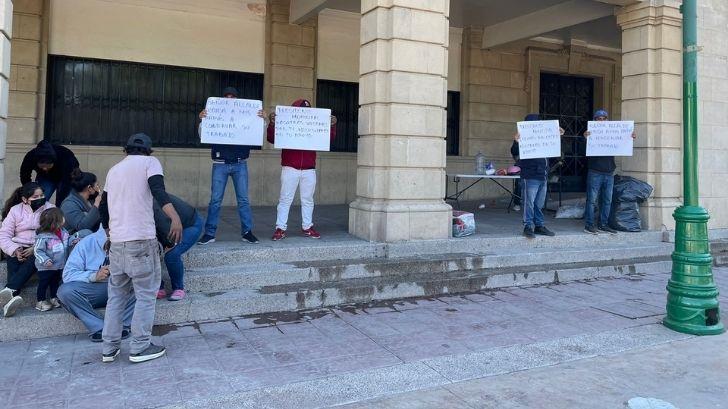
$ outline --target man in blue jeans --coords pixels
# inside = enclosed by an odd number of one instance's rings
[[[95,232],[85,237],[74,247],[65,265],[62,277],[63,283],[58,290],[58,297],[65,308],[82,322],[89,332],[89,337],[92,342],[102,342],[102,331],[105,319],[94,309],[106,307],[108,299],[108,278],[110,274],[108,256],[104,248],[107,238],[106,233],[102,227]],[[130,329],[135,303],[135,297],[131,296],[128,300],[123,315],[123,327],[121,339],[127,339],[130,335]]]
[[[181,199],[171,194],[168,194],[170,202],[178,213],[183,228],[182,237],[179,243],[173,243],[169,238],[171,220],[162,209],[158,202],[154,200],[154,215],[157,238],[164,248],[164,260],[170,279],[172,292],[169,297],[168,301],[181,301],[186,295],[184,284],[184,267],[182,256],[199,240],[203,227],[203,221],[196,209]],[[162,280],[156,299],[162,299],[168,297]]]
[[[544,222],[543,208],[545,204],[547,188],[547,179],[549,166],[547,158],[534,158],[532,159],[519,159],[518,165],[521,169],[521,186],[523,213],[523,222],[524,226],[523,235],[528,238],[533,238],[537,235],[551,236],[555,236],[555,233],[546,228]],[[519,148],[520,134],[516,133],[511,149],[511,154],[514,158],[520,156]],[[539,114],[528,114],[524,120],[527,121],[536,121],[540,120]],[[560,129],[561,136],[564,134],[564,130]]]
[[[211,183],[211,194],[204,234],[197,244],[204,245],[215,242],[215,238],[219,217],[220,208],[223,200],[228,178],[232,178],[236,195],[238,211],[241,223],[241,234],[243,242],[252,243],[258,243],[259,241],[252,232],[253,226],[252,213],[248,197],[248,175],[247,162],[250,152],[250,146],[238,145],[212,145],[211,156],[213,163]],[[223,98],[238,98],[238,91],[232,87],[228,87],[223,90]],[[206,117],[207,113],[206,109],[199,114],[200,121]],[[265,113],[261,110],[258,115],[265,120]]]
[[[608,226],[608,222],[611,210],[611,206],[614,180],[614,173],[616,166],[614,156],[596,156],[588,158],[587,191],[587,198],[585,212],[585,227],[584,231],[591,234],[598,234],[600,231],[611,234],[616,234],[617,231]],[[595,121],[608,121],[608,112],[603,109],[595,111],[594,118]],[[595,213],[597,201],[597,197],[599,197],[599,222],[595,227]],[[589,137],[590,132],[587,130],[584,134],[585,139]],[[636,137],[636,133],[632,133],[632,139]]]

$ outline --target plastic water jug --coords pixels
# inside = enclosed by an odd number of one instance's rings
[[[486,159],[484,154],[480,151],[475,156],[475,173],[478,174],[485,174],[486,172]]]

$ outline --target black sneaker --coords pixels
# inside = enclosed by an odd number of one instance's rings
[[[523,235],[527,238],[532,239],[530,238],[535,238],[535,234],[533,228],[529,226],[525,226],[523,231]]]
[[[555,233],[551,231],[544,226],[537,226],[534,231],[534,233],[538,235],[542,235],[551,237],[555,236]]]
[[[162,357],[165,354],[166,350],[164,347],[150,344],[145,350],[139,353],[130,355],[129,360],[134,363],[139,363],[148,361]]]
[[[256,244],[254,243],[259,243],[259,241],[255,235],[251,232],[253,231],[248,231],[242,236],[242,240],[249,243]]]
[[[206,234],[202,236],[202,237],[198,242],[199,245],[205,245],[216,242],[215,241],[215,237]]]
[[[584,228],[584,232],[591,234],[596,235],[598,234],[598,230],[593,226],[588,226]]]
[[[105,363],[109,363],[113,362],[120,353],[120,349],[116,348],[115,350],[110,353],[102,355],[102,362]]]
[[[618,232],[610,227],[608,226],[599,226],[598,230],[611,234],[617,234]]]

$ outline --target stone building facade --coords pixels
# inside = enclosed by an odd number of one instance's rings
[[[333,0],[214,0],[204,7],[192,0],[14,0],[0,0],[0,30],[3,35],[0,50],[0,154],[5,196],[18,184],[18,169],[24,153],[46,135],[49,102],[48,65],[56,56],[246,73],[262,76],[262,97],[267,110],[303,97],[321,103],[322,82],[342,83],[358,91],[357,149],[319,154],[317,204],[350,204],[350,233],[372,240],[389,241],[446,237],[450,208],[442,199],[453,184],[445,175],[473,171],[473,156],[481,151],[499,167],[511,164],[509,149],[516,123],[528,113],[543,111],[546,78],[585,78],[590,85],[588,107],[609,109],[613,118],[635,120],[638,134],[634,156],[620,159],[618,172],[644,179],[655,187],[654,195],[641,209],[648,228],[673,228],[672,211],[681,202],[681,96],[681,18],[678,0],[529,0],[510,5],[491,0],[366,0],[345,2]],[[728,4],[723,0],[700,1],[700,185],[702,203],[712,213],[711,228],[728,228],[728,186],[728,142]],[[196,205],[205,206],[209,198],[210,161],[208,148],[176,146],[156,150],[164,165],[170,190]],[[250,198],[254,205],[276,205],[279,191],[279,152],[266,145],[249,159]],[[91,142],[72,145],[83,167],[102,176],[122,156],[118,145]],[[504,200],[503,192],[488,184],[469,191],[466,199]],[[445,138],[454,127],[456,142]],[[227,194],[225,204],[233,204],[233,194]]]

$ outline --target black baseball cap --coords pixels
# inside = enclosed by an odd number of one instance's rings
[[[141,148],[149,150],[151,153],[152,149],[152,141],[150,137],[144,133],[138,133],[129,137],[126,146],[128,148]]]

